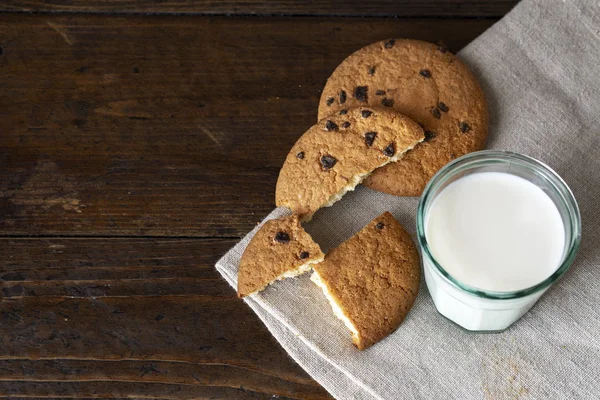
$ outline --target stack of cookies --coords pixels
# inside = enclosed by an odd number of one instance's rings
[[[242,297],[256,293],[276,281],[314,270],[311,280],[321,287],[336,314],[351,331],[354,344],[361,350],[372,345],[395,330],[410,310],[417,295],[420,278],[419,257],[413,242],[404,228],[387,212],[375,219],[354,236],[325,255],[301,225],[321,208],[330,206],[361,183],[372,189],[399,196],[419,196],[429,180],[443,165],[460,156],[483,148],[487,136],[488,116],[484,95],[476,80],[465,65],[444,47],[420,41],[391,39],[370,45],[352,54],[339,65],[328,80],[322,94],[318,111],[318,122],[301,136],[289,153],[280,172],[276,190],[276,205],[291,209],[292,216],[270,221],[263,225],[248,245],[240,263],[238,279],[238,295]]]

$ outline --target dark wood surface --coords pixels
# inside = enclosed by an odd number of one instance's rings
[[[0,5],[0,11],[27,12],[95,13],[151,13],[156,14],[175,13],[179,14],[248,15],[273,15],[350,16],[449,17],[501,17],[516,4],[518,0],[487,0],[483,1],[473,0],[388,0],[366,1],[329,0],[277,0],[273,1],[255,0],[147,0],[143,1],[132,0],[5,0]]]
[[[318,98],[329,73],[351,52],[371,42],[391,36],[409,36],[434,41],[442,39],[453,49],[458,49],[492,24],[492,20],[453,19],[447,20],[344,19],[299,17],[273,18],[251,17],[131,17],[23,15],[0,14],[0,35],[4,51],[0,63],[0,156],[5,165],[0,170],[0,233],[8,235],[147,236],[240,237],[273,208],[277,173],[288,151],[300,134],[316,121]]]
[[[280,165],[292,144],[316,119],[317,102],[326,77],[345,56],[364,45],[387,37],[409,37],[444,42],[457,51],[491,25],[513,2],[492,1],[317,3],[311,9],[299,2],[276,2],[268,6],[261,2],[153,1],[13,1],[0,4],[0,287],[0,397],[127,398],[267,398],[324,399],[330,396],[285,353],[258,319],[213,268],[218,258],[273,208],[274,187]],[[298,14],[314,16],[213,16],[207,14]],[[197,15],[128,15],[132,13],[188,13]],[[335,17],[339,15],[367,15],[371,18]],[[379,15],[402,15],[398,18],[383,18]]]

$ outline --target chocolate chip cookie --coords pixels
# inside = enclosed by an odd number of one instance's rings
[[[419,256],[411,237],[390,213],[386,212],[372,221],[354,236],[327,254],[324,261],[315,265],[311,280],[322,288],[336,314],[352,332],[353,343],[362,351],[385,337],[398,328],[412,307],[418,293],[420,278],[420,265]]]
[[[310,270],[313,264],[322,261],[324,256],[318,244],[314,242],[309,234],[302,228],[296,215],[268,221],[259,229],[246,248],[241,259],[238,274],[238,297],[244,297],[256,293],[264,289],[270,284],[278,280],[299,275]]]
[[[288,207],[303,220],[308,220],[319,208],[329,206],[337,201],[348,191],[352,190],[375,169],[392,162],[399,160],[402,156],[425,138],[422,128],[415,122],[391,109],[372,107],[359,107],[355,108],[343,108],[330,115],[326,116],[302,135],[288,155],[280,172],[276,188],[276,206]]]
[[[485,146],[488,130],[488,112],[484,95],[476,79],[464,63],[444,47],[422,41],[401,39],[389,39],[369,45],[353,53],[340,64],[329,78],[322,93],[318,113],[319,120],[330,114],[352,107],[363,106],[377,106],[395,110],[409,117],[422,125],[425,131],[425,140],[398,162],[376,170],[363,184],[373,189],[400,196],[419,196],[429,179],[444,165],[453,159],[473,151],[480,150]]]

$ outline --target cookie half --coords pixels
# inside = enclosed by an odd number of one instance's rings
[[[392,110],[369,107],[359,107],[352,109],[342,109],[335,113],[324,118],[303,134],[290,151],[280,172],[276,188],[276,205],[290,208],[304,220],[308,220],[319,208],[330,206],[337,201],[347,192],[352,190],[375,169],[397,160],[425,138],[422,128],[409,118]]]
[[[322,262],[324,255],[318,244],[314,242],[309,234],[302,228],[296,215],[268,221],[258,231],[245,249],[240,262],[238,274],[238,297],[244,297],[259,292],[275,281],[289,277],[293,277],[309,271],[314,263]]]
[[[418,293],[420,278],[420,265],[419,256],[411,237],[390,213],[386,212],[372,221],[354,236],[327,254],[324,261],[314,266],[314,272],[310,279],[321,288],[328,299],[337,317],[341,319],[352,333],[353,343],[361,350],[369,347],[394,331],[401,323],[412,307]]]
[[[357,51],[345,59],[329,77],[321,96],[318,112],[318,120],[340,110],[358,106],[382,106],[404,114],[422,125],[425,130],[425,141],[408,154],[399,162],[377,170],[363,183],[370,188],[399,196],[420,196],[428,180],[444,165],[453,159],[484,148],[488,132],[488,112],[484,94],[476,79],[464,63],[444,47],[416,40],[391,39],[372,44]]]

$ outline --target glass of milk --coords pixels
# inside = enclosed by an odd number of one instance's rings
[[[417,212],[417,232],[422,255],[427,286],[439,313],[469,331],[503,331],[529,310],[546,290],[568,270],[578,251],[581,234],[581,218],[575,198],[563,180],[548,166],[532,158],[512,152],[482,151],[468,154],[446,165],[433,177],[423,192]]]

